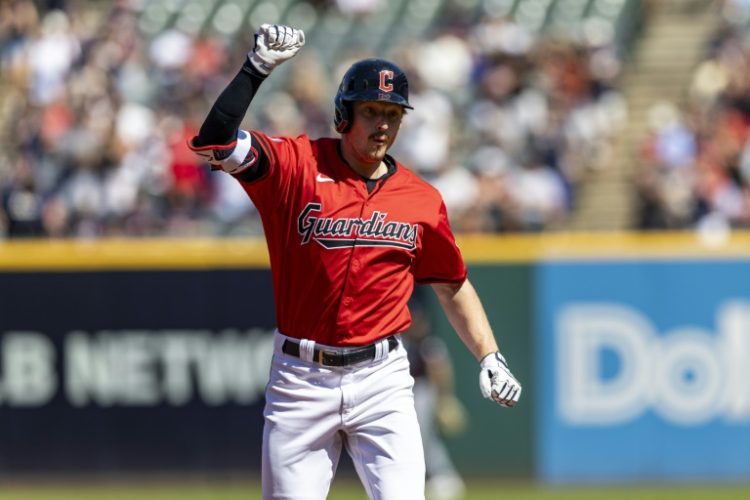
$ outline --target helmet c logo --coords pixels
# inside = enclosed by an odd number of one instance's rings
[[[381,70],[379,74],[379,89],[384,92],[389,92],[393,91],[394,87],[393,86],[392,81],[394,77],[394,72],[390,70]]]

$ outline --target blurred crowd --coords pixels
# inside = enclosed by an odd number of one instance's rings
[[[636,178],[639,207],[638,227],[642,229],[676,229],[691,228],[719,231],[750,227],[750,0],[727,0],[721,4],[722,25],[706,46],[704,57],[696,67],[687,88],[687,102],[685,106],[677,106],[671,102],[659,102],[651,108],[649,119],[650,128],[643,141],[640,153],[640,169]]]
[[[186,139],[194,135],[219,92],[236,73],[252,43],[253,28],[248,21],[234,38],[209,30],[186,30],[174,25],[146,37],[138,21],[147,2],[122,0],[111,2],[55,1],[43,8],[29,0],[9,0],[0,3],[0,193],[0,238],[26,237],[185,236],[241,236],[262,234],[253,205],[230,176],[210,172],[186,147]],[[332,135],[333,96],[341,75],[354,59],[374,55],[392,58],[408,72],[413,109],[406,117],[392,154],[442,191],[456,232],[488,233],[553,230],[564,226],[576,204],[577,188],[588,171],[606,163],[612,141],[626,119],[626,104],[616,86],[622,65],[611,24],[593,19],[584,23],[577,38],[533,33],[489,8],[472,17],[451,9],[449,0],[447,6],[420,38],[402,40],[385,54],[366,44],[347,44],[331,61],[320,55],[313,43],[264,83],[242,126],[277,134]],[[750,154],[740,139],[748,100],[747,50],[737,38],[726,34],[716,40],[694,83],[695,109],[681,118],[673,109],[669,126],[661,122],[644,150],[652,168],[642,184],[644,225],[676,225],[697,216],[695,207],[687,208],[679,190],[699,189],[702,202],[747,220],[748,212],[738,213],[743,182],[746,196]],[[317,2],[306,2],[321,15],[374,16],[383,2]],[[719,119],[723,124],[706,137],[705,123]],[[699,153],[698,141],[714,143],[711,152]],[[702,179],[692,177],[696,162]]]

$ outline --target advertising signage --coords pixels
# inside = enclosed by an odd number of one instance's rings
[[[54,272],[12,272],[0,274],[0,457],[4,473],[44,471],[246,470],[259,466],[263,397],[273,349],[274,311],[269,270],[225,270]]]
[[[674,479],[679,480],[745,479],[750,476],[750,307],[750,261],[675,261],[658,260],[631,262],[549,262],[540,264],[537,273],[536,373],[538,378],[537,409],[537,466],[540,476],[551,483]]]

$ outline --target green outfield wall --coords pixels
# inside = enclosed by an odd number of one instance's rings
[[[469,422],[466,431],[458,436],[445,438],[458,467],[463,473],[493,476],[529,476],[533,469],[533,398],[522,397],[522,401],[512,410],[500,407],[482,398],[478,385],[478,363],[453,332],[435,298],[430,303],[435,330],[449,345],[455,372],[457,395],[468,411]],[[489,320],[514,373],[523,385],[526,394],[534,394],[532,363],[532,297],[531,280],[532,266],[527,263],[469,265],[469,278],[483,301]]]

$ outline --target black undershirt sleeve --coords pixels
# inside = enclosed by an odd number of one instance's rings
[[[194,146],[225,145],[236,139],[237,132],[251,102],[260,85],[266,78],[258,74],[247,60],[239,72],[218,97],[201,127],[198,135],[194,142]]]
[[[266,77],[258,73],[246,59],[241,69],[219,96],[212,107],[202,125],[198,135],[193,140],[193,146],[198,147],[229,144],[236,139],[238,130],[251,102],[259,87]],[[267,160],[261,148],[256,148],[258,157],[254,166],[250,168],[251,172],[244,171],[239,175],[245,180],[260,177],[267,167]]]

